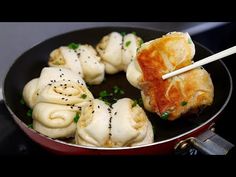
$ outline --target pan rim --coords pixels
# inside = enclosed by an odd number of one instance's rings
[[[11,65],[6,73],[4,77],[2,86],[3,86],[2,92],[3,94],[3,101],[11,115],[22,123],[23,126],[34,133],[50,141],[57,142],[57,143],[69,146],[91,150],[104,150],[108,151],[119,150],[128,150],[137,149],[154,146],[170,142],[179,139],[192,133],[198,130],[206,125],[217,117],[224,109],[227,105],[232,95],[233,87],[233,82],[231,74],[229,70],[222,60],[219,60],[219,61],[225,69],[228,75],[229,79],[230,87],[229,92],[227,98],[224,103],[218,111],[209,119],[195,128],[174,137],[148,144],[135,146],[133,147],[116,147],[112,148],[104,147],[98,147],[86,146],[68,143],[61,140],[51,138],[44,135],[38,132],[33,129],[28,128],[28,127],[12,110],[8,104],[5,95],[5,81],[7,76],[11,69],[21,56],[35,47],[41,44],[58,37],[64,35],[68,35],[68,34],[80,31],[92,30],[96,29],[113,28],[129,28],[154,31],[155,32],[159,32],[165,34],[166,32],[161,30],[149,27],[144,27],[136,26],[130,25],[132,26],[106,26],[96,27],[84,28],[77,30],[75,30],[60,34],[53,36],[47,39],[41,41],[37,43],[27,50],[18,56]],[[195,41],[193,42],[211,53],[213,53],[211,50],[199,43]],[[16,121],[15,118],[14,121]]]

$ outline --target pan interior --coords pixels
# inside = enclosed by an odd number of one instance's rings
[[[32,119],[26,115],[28,108],[20,103],[22,96],[22,91],[25,84],[33,78],[39,77],[42,68],[47,66],[48,57],[51,51],[63,45],[67,45],[72,42],[84,44],[88,43],[95,46],[103,36],[113,31],[124,32],[128,33],[131,32],[136,32],[145,42],[162,36],[165,33],[148,29],[121,27],[103,27],[101,28],[97,28],[81,30],[68,33],[51,38],[35,46],[20,56],[11,67],[5,78],[4,87],[4,94],[5,100],[10,109],[14,112],[14,114],[26,124],[32,123]],[[221,61],[217,61],[203,67],[210,73],[214,86],[214,100],[213,104],[202,111],[201,113],[184,116],[177,120],[171,122],[162,120],[155,114],[146,111],[147,115],[152,123],[155,131],[155,142],[169,139],[187,132],[202,124],[214,116],[222,107],[227,100],[231,87],[229,76],[225,67]],[[100,91],[105,90],[111,90],[115,85],[123,89],[126,93],[121,97],[128,97],[132,99],[136,99],[140,98],[140,91],[129,84],[127,80],[124,72],[113,75],[106,75],[106,81],[100,85],[90,87],[90,91],[94,94],[95,97],[98,97]],[[198,60],[211,55],[211,52],[197,43],[195,43],[196,51],[194,61]]]

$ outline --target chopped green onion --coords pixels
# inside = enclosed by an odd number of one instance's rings
[[[127,41],[125,44],[126,48],[127,47],[131,44],[131,41]]]
[[[136,100],[134,100],[132,104],[132,107],[135,107],[137,105],[138,101]]]
[[[144,43],[142,39],[140,39],[139,44],[140,46]]]
[[[126,35],[126,32],[120,32],[121,35],[124,36]]]
[[[80,117],[79,113],[76,113],[76,114],[74,118],[74,122],[77,123]]]
[[[120,94],[123,94],[126,93],[122,90],[120,90]]]
[[[32,114],[33,110],[31,109],[29,109],[26,114],[28,117],[32,117]]]
[[[187,102],[186,101],[182,101],[181,104],[181,106],[183,106],[187,105]]]
[[[188,42],[190,45],[192,42],[192,41],[189,37]]]
[[[105,100],[103,100],[105,103],[106,104],[109,106],[111,105],[111,103]]]
[[[115,86],[112,88],[114,93],[117,94],[123,95],[125,93],[124,90],[123,90],[117,86]]]
[[[109,93],[105,90],[104,90],[100,92],[99,95],[101,98],[109,96]]]
[[[74,50],[78,48],[80,44],[72,43],[71,42],[68,46],[68,48],[73,49]]]
[[[114,86],[113,89],[113,91],[116,95],[119,91],[119,87],[118,86]]]
[[[141,107],[143,105],[143,101],[142,98],[140,98],[138,99],[138,103]]]
[[[135,35],[136,35],[136,32],[133,31],[132,34]]]
[[[33,124],[31,123],[32,124],[28,124],[28,128],[34,129],[33,128]]]
[[[167,120],[169,116],[169,112],[165,111],[167,112],[164,112],[161,116],[162,119]]]
[[[56,62],[52,64],[56,65],[60,65],[60,62],[58,61],[57,60]]]
[[[84,99],[88,96],[86,94],[82,94],[81,97],[82,98]]]
[[[25,103],[24,99],[22,98],[21,97],[20,104],[24,105]]]

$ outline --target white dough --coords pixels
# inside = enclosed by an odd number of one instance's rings
[[[110,74],[114,74],[120,71],[126,71],[128,66],[131,61],[135,58],[137,50],[140,47],[141,43],[141,38],[140,38],[135,35],[131,33],[128,34],[123,37],[120,33],[116,32],[113,32],[103,37],[99,44],[98,44],[96,48],[98,52],[102,59],[102,61],[105,65],[105,69],[106,73]]]
[[[103,101],[96,99],[95,99],[91,102],[91,106],[89,105],[82,110],[80,118],[77,124],[77,131],[75,139],[77,144],[85,145],[90,146],[105,146],[109,138],[109,124],[110,114],[108,110],[109,106],[104,103]]]

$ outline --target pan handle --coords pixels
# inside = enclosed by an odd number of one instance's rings
[[[226,155],[234,146],[234,145],[218,135],[211,130],[208,130],[196,137],[192,137],[185,140],[179,142],[175,147],[176,153],[179,154],[186,154],[193,155],[197,154],[197,150],[198,151],[203,154],[210,155]]]

